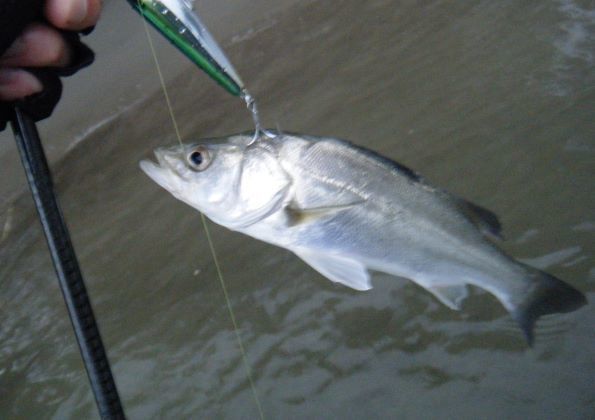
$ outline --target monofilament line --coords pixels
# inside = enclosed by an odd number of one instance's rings
[[[140,12],[143,17],[144,28],[147,38],[150,49],[155,65],[166,102],[169,112],[170,116],[179,144],[182,145],[181,137],[168,92],[162,72],[160,64],[157,56],[155,47],[149,32],[149,25],[144,17],[144,13],[139,0],[139,4],[138,2]]]
[[[224,282],[222,273],[215,250],[206,219],[203,213],[200,213],[208,244],[210,248],[217,273],[225,299],[234,330],[240,350],[250,385],[259,413],[261,420],[265,420],[262,409],[252,377],[251,370],[248,363],[246,354],[241,337],[234,312],[233,311],[225,283]]]
[[[240,351],[242,360],[250,386],[259,414],[260,419],[264,420],[264,415],[252,376],[246,353],[228,293],[213,242],[211,237],[206,218],[203,213],[200,213],[203,226],[217,274],[224,296],[226,304]],[[150,34],[147,22],[143,19],[145,31],[153,59],[155,64],[170,116],[179,144],[183,145],[173,109],[157,55]],[[139,10],[143,13],[139,3]]]

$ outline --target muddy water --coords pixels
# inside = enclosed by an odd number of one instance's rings
[[[549,270],[595,298],[594,187],[595,13],[588,2],[372,1],[303,2],[260,21],[251,30],[234,35],[224,46],[258,102],[265,125],[287,130],[346,138],[388,155],[420,171],[433,182],[497,212],[505,227],[504,249],[528,263]],[[528,349],[515,325],[494,298],[475,290],[460,313],[451,311],[407,280],[376,274],[372,291],[360,293],[325,280],[290,253],[209,224],[265,418],[591,418],[595,411],[593,305],[568,315],[547,317],[538,326],[536,347]],[[129,418],[258,418],[258,413],[199,215],[164,192],[141,173],[136,163],[155,147],[177,141],[162,94],[158,92],[94,131],[54,167],[56,183]],[[97,413],[30,199],[24,195],[3,210],[0,255],[0,418],[92,418]],[[168,85],[183,139],[218,136],[251,128],[251,120],[241,101],[230,97],[190,67]]]

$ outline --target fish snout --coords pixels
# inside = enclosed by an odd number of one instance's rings
[[[144,160],[140,162],[140,167],[151,179],[164,188],[172,193],[179,188],[177,180],[181,175],[183,173],[185,164],[184,161],[180,159],[181,154],[174,151],[169,148],[162,148],[154,149],[154,154],[156,162],[149,160]]]

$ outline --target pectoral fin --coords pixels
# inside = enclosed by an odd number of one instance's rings
[[[466,285],[461,285],[437,286],[427,288],[428,292],[429,291],[444,304],[450,308],[454,310],[460,310],[462,301],[468,296],[468,291]]]
[[[299,250],[294,252],[308,264],[317,271],[332,281],[341,283],[356,290],[368,290],[372,288],[369,274],[365,266],[361,263],[355,260],[340,256],[312,251]]]
[[[298,206],[291,204],[285,208],[289,228],[300,224],[313,222],[322,218],[327,217],[341,211],[351,208],[360,203],[351,203],[351,204],[332,206],[328,206],[312,208],[299,208]]]

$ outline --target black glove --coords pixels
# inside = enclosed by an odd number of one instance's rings
[[[8,102],[0,102],[0,131],[4,129],[11,117],[13,105],[17,104],[36,121],[49,117],[60,98],[62,91],[60,77],[72,75],[80,69],[91,64],[94,59],[94,52],[81,42],[78,32],[61,31],[62,35],[70,48],[72,56],[71,64],[67,67],[55,68],[27,68],[27,70],[37,77],[44,87],[43,91],[20,100]],[[44,22],[43,11],[44,0],[0,0],[0,56],[14,42],[28,24],[35,21]],[[92,28],[81,32],[88,35]]]

